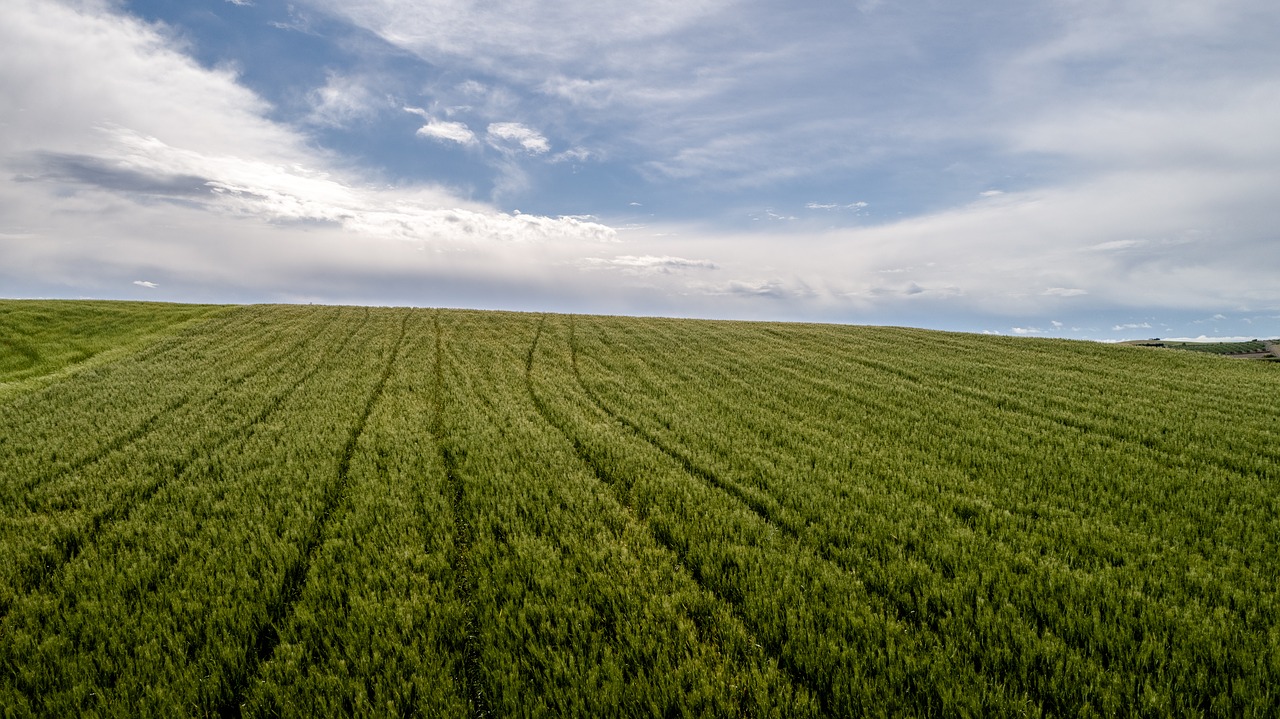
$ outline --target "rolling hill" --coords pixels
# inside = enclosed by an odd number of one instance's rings
[[[0,301],[0,704],[10,716],[308,716],[351,715],[506,716],[1274,716],[1280,706],[1280,413],[1277,365],[1080,342],[979,336],[912,329],[380,308],[287,306],[197,307],[111,303]]]

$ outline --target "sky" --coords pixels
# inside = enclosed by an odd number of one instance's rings
[[[455,0],[8,0],[0,33],[0,297],[137,299],[184,302],[310,302],[869,324],[1092,340],[1280,336],[1280,16],[1275,0],[990,0],[831,0],[809,4],[756,0],[514,0],[480,3]]]

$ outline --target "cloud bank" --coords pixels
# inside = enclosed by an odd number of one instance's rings
[[[616,233],[604,225],[577,219],[506,213],[427,183],[389,187],[310,146],[302,132],[266,119],[270,109],[260,98],[244,90],[229,72],[201,67],[181,52],[181,42],[100,2],[64,3],[19,1],[9,9],[0,37],[0,113],[6,129],[0,140],[0,211],[6,283],[29,282],[33,269],[41,290],[76,283],[88,289],[115,284],[120,276],[145,269],[160,275],[227,284],[228,295],[278,297],[292,292],[291,283],[318,284],[302,271],[373,273],[389,267],[414,267],[435,275],[454,267],[465,276],[500,262],[513,244],[539,245],[552,255],[564,244],[592,246],[613,241]],[[319,97],[320,116],[338,122],[359,116],[358,103],[341,101],[343,82],[333,81],[334,92]],[[537,136],[499,127],[500,135],[537,150]],[[466,140],[456,123],[428,123],[425,128],[444,128],[449,140]],[[404,249],[388,243],[405,243],[425,258],[405,266]],[[136,286],[154,290],[156,283],[138,281]]]
[[[731,0],[637,5],[560,0],[487,6],[451,0],[298,0],[272,31],[338,47],[301,89],[270,95],[251,69],[202,56],[201,38],[176,27],[146,22],[105,0],[12,0],[0,31],[0,280],[12,295],[74,295],[184,288],[175,298],[219,301],[295,299],[911,324],[1031,334],[1165,332],[1163,324],[1221,315],[1217,323],[1274,326],[1280,311],[1280,203],[1280,49],[1274,41],[1280,8],[1268,2],[1051,2],[1033,8],[1011,1],[975,8],[868,2],[779,13],[766,4]],[[220,6],[245,17],[260,9],[245,1]]]

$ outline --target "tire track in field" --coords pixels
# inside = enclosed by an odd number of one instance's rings
[[[736,483],[723,479],[714,472],[699,465],[683,453],[670,447],[633,420],[608,406],[586,383],[582,377],[577,358],[576,326],[571,317],[570,334],[571,363],[577,384],[600,410],[657,450],[674,460],[690,475],[721,491],[754,513],[770,527],[776,527],[800,546],[811,552],[814,558],[830,564],[843,573],[858,574],[856,567],[850,566],[847,560],[827,546],[816,546],[807,541],[803,531],[811,522],[805,515],[796,513],[794,517],[783,516],[784,512],[794,512],[772,496],[765,487],[760,490],[770,502],[753,496]],[[887,618],[918,629],[922,620],[908,608],[903,608],[893,595],[872,584],[863,583],[869,594],[882,602],[880,612]],[[890,405],[884,404],[880,408],[887,411]]]
[[[922,374],[920,361],[905,357],[898,363],[882,360],[857,352],[837,352],[830,343],[801,332],[785,338],[766,333],[772,342],[783,343],[793,352],[798,343],[809,349],[817,348],[825,356],[836,354],[845,367],[857,367],[895,378],[927,399],[919,403],[924,404],[941,397],[953,402],[957,396],[964,398],[966,406],[985,416],[990,416],[993,411],[1016,419],[1031,418],[1098,440],[1103,446],[1120,451],[1135,451],[1147,453],[1164,464],[1195,470],[1198,463],[1166,439],[1133,431],[1132,422],[1122,415],[1097,412],[1075,399],[1060,395],[1050,406],[1030,401],[1023,395],[986,389],[978,385]],[[1258,476],[1257,456],[1254,452],[1255,467],[1222,453],[1206,455],[1205,459],[1228,472],[1249,476]],[[879,337],[860,337],[864,350],[899,351],[898,345]],[[797,366],[776,367],[775,371],[787,373],[802,383],[813,385],[811,374],[804,373],[805,364]],[[1266,459],[1280,458],[1265,441],[1259,445]],[[847,387],[829,385],[828,390],[850,397]],[[730,372],[725,374],[741,385],[742,380]],[[870,401],[859,394],[858,401],[864,403]],[[829,362],[822,370],[831,372]]]
[[[194,387],[184,395],[178,397],[154,413],[135,427],[115,437],[100,448],[96,453],[81,457],[62,467],[55,467],[50,471],[28,478],[17,491],[19,496],[41,484],[76,473],[105,460],[114,454],[141,440],[153,432],[164,417],[173,415],[192,402],[201,391],[201,387]],[[213,393],[210,399],[238,386],[262,371],[257,365],[250,365],[250,369],[229,380]],[[253,346],[247,356],[255,356],[271,345],[272,340],[269,338]],[[304,337],[289,349],[297,348],[310,338]],[[164,353],[157,351],[157,356]],[[235,366],[234,359],[231,364]]]
[[[29,594],[45,590],[52,585],[63,568],[74,560],[103,533],[118,522],[127,521],[138,507],[145,504],[172,481],[179,479],[185,473],[191,459],[180,459],[173,467],[173,471],[126,497],[112,506],[94,514],[79,526],[53,540],[55,552],[51,562],[48,555],[28,558],[28,568],[19,571],[15,579],[17,594]],[[334,357],[340,354],[358,330],[356,325],[346,336],[335,351],[325,356],[285,389],[272,395],[256,415],[226,432],[209,447],[210,453],[219,450],[265,421],[278,410],[280,406]],[[2,625],[12,605],[7,601],[0,609],[0,625]],[[304,340],[293,347],[302,345]]]
[[[764,501],[751,495],[737,484],[724,479],[663,442],[636,422],[609,407],[583,380],[577,360],[576,326],[571,317],[570,332],[571,363],[577,384],[600,410],[654,448],[678,463],[689,475],[700,479],[750,510],[769,526],[777,528],[795,544],[797,548],[808,553],[813,559],[830,565],[842,574],[858,575],[856,568],[851,566],[843,556],[833,553],[829,546],[816,546],[807,541],[803,531],[809,524],[809,518],[799,515],[793,518],[782,516],[782,512],[791,511],[763,490],[766,496],[775,503],[777,508],[772,508]],[[916,632],[925,631],[923,620],[908,607],[902,606],[895,595],[874,583],[863,582],[862,586],[869,596],[881,602],[874,612],[885,620],[911,629]],[[824,711],[828,711],[829,696],[816,692]]]
[[[1153,462],[1194,472],[1199,469],[1198,460],[1202,460],[1229,473],[1249,477],[1258,477],[1258,469],[1228,456],[1210,454],[1193,457],[1171,446],[1168,440],[1144,435],[1132,430],[1132,422],[1126,424],[1123,416],[1096,413],[1070,399],[1059,398],[1051,405],[1038,405],[1019,395],[1001,393],[957,382],[935,383],[909,369],[875,359],[850,355],[845,360],[857,366],[897,378],[925,398],[944,397],[952,403],[959,397],[977,414],[989,417],[997,414],[1015,419],[1013,426],[1023,433],[1031,431],[1023,420],[1032,419],[1095,440],[1100,447],[1121,452],[1134,452],[1149,455]],[[776,370],[815,386],[814,381],[795,366]],[[859,403],[897,410],[895,406],[858,396]],[[830,391],[849,397],[848,389],[841,386],[826,385]],[[1262,451],[1267,459],[1280,457],[1264,444]],[[1108,420],[1120,423],[1114,428],[1106,427]],[[931,399],[924,399],[919,403],[926,406]]]
[[[898,364],[849,353],[843,359],[859,366],[899,378],[926,396],[931,394],[958,395],[967,399],[975,407],[1018,418],[1030,416],[1097,439],[1102,446],[1112,446],[1150,452],[1168,464],[1192,470],[1197,469],[1197,461],[1165,441],[1133,431],[1132,424],[1122,415],[1099,413],[1070,397],[1059,396],[1050,405],[1039,405],[1017,394],[994,391],[962,382],[946,382],[945,386],[919,373],[917,363]],[[1246,476],[1256,476],[1258,470],[1229,456],[1210,455],[1200,457],[1229,472]],[[1269,451],[1270,446],[1264,443],[1259,445],[1267,458],[1280,458],[1280,454]],[[1117,427],[1108,427],[1104,424],[1109,420],[1117,422]],[[874,343],[882,349],[886,346],[882,340]]]
[[[798,385],[826,392],[856,401],[861,407],[874,409],[876,414],[889,417],[902,412],[902,403],[873,398],[866,394],[857,394],[851,385],[815,378],[795,366],[773,367],[773,372],[780,376],[786,376]],[[929,392],[929,385],[912,373],[872,359],[850,356],[845,360],[861,367],[898,377],[915,392]],[[721,371],[728,381],[746,389],[748,394],[759,407],[769,407],[771,412],[798,417],[789,405],[777,405],[774,398],[731,371]],[[805,523],[791,528],[802,531],[812,519],[806,518],[803,510],[793,510],[775,497],[777,491],[763,485],[757,485],[760,491],[784,507],[785,511],[798,513]],[[818,425],[806,426],[805,431],[835,441],[840,440],[840,435],[832,431],[825,422]],[[852,570],[848,563],[838,556],[833,556],[827,547],[820,547],[821,555],[843,568]],[[978,389],[961,392],[970,407],[980,407],[980,400],[970,395]],[[1113,438],[1102,443],[1109,447],[1122,446],[1123,440]],[[1016,410],[1002,406],[1000,410],[1015,417],[1023,417]],[[905,621],[915,623],[915,619],[899,609],[898,614]],[[913,456],[933,457],[912,446]],[[1029,414],[1049,421],[1053,419],[1033,412]],[[924,402],[909,402],[909,406],[928,404]],[[1176,457],[1169,457],[1169,463],[1177,465]],[[1074,428],[1085,434],[1090,434],[1086,429]],[[964,465],[948,465],[964,470]]]
[[[688,577],[706,592],[720,601],[744,632],[749,643],[766,651],[791,680],[795,684],[803,688],[816,698],[824,715],[831,715],[829,693],[815,686],[807,673],[792,664],[784,655],[781,647],[774,642],[767,642],[769,646],[762,644],[753,628],[755,624],[744,615],[741,608],[742,596],[731,597],[709,585],[701,574],[688,568],[688,548],[682,548],[663,533],[656,532],[647,520],[639,518],[619,487],[621,482],[611,470],[601,464],[569,429],[556,422],[547,406],[535,390],[532,377],[535,351],[540,340],[545,322],[545,316],[540,320],[526,359],[526,386],[532,400],[543,419],[560,433],[572,447],[577,457],[592,473],[596,480],[608,487],[619,504],[633,523],[646,528],[656,544],[675,556],[679,572]],[[618,421],[625,422],[601,406],[595,397],[591,396],[592,402],[608,416]],[[571,316],[571,357],[575,375],[577,375],[576,355],[572,349],[573,320]],[[578,385],[590,395],[578,377]]]
[[[573,369],[578,384],[600,409],[655,448],[680,463],[690,475],[703,479],[713,486],[724,491],[749,509],[771,526],[776,526],[798,543],[811,551],[814,557],[831,564],[842,572],[859,574],[857,567],[851,566],[845,557],[831,551],[830,546],[815,546],[806,541],[802,530],[811,521],[802,515],[797,518],[803,525],[798,527],[791,521],[782,521],[762,501],[750,502],[744,497],[745,491],[726,481],[720,480],[715,473],[698,465],[681,453],[671,448],[634,421],[609,407],[586,383],[582,377],[577,360],[577,347],[572,319],[570,344]],[[880,608],[886,617],[893,617],[899,622],[919,629],[922,625],[921,619],[897,600],[896,596],[874,583],[863,582],[868,594],[883,602]],[[884,401],[859,398],[863,405],[875,407],[879,413],[890,414],[896,409],[892,404]],[[811,380],[790,366],[776,370],[794,377],[807,384],[813,384]],[[762,488],[762,492],[785,510],[785,505],[772,497],[768,489]],[[837,438],[821,426],[813,430],[832,438]],[[749,387],[742,378],[735,377],[730,381]]]
[[[467,616],[461,648],[462,662],[462,675],[456,678],[477,717],[491,717],[493,713],[483,689],[476,635],[476,603],[474,598],[476,582],[470,562],[470,550],[473,543],[473,531],[463,512],[466,499],[461,479],[458,474],[460,459],[446,442],[444,422],[444,358],[442,334],[438,311],[432,316],[435,336],[434,400],[435,410],[430,431],[444,465],[454,526],[455,566],[458,579],[458,599],[466,608]]]
[[[668,446],[636,422],[611,408],[583,380],[578,363],[575,335],[575,322],[570,318],[570,347],[571,363],[576,383],[598,408],[615,421],[626,427],[634,434],[675,461],[689,474],[722,491],[752,511],[769,525],[780,528],[788,534],[798,538],[800,533],[793,520],[782,516],[779,509],[773,508],[760,498],[753,496],[736,483],[725,479],[695,462],[683,453]]]
[[[895,622],[915,633],[937,634],[937,626],[925,620],[914,612],[912,605],[904,605],[895,593],[877,582],[865,581],[862,585],[870,597],[878,598],[882,604],[877,613],[890,622]],[[662,442],[627,417],[613,411],[585,384],[578,367],[574,327],[571,317],[570,347],[573,370],[578,384],[600,409],[657,449],[683,465],[686,461],[682,454],[668,449]],[[834,555],[824,547],[815,547],[807,543],[798,530],[780,522],[776,524],[801,547],[809,551],[814,558],[829,563],[842,572],[858,573],[842,555]],[[886,366],[873,360],[853,358],[854,362],[868,368],[895,374],[918,386],[922,384],[919,379],[904,371]],[[1087,644],[1077,641],[1067,641],[1066,645],[1075,657],[1087,661],[1093,661]],[[714,474],[695,465],[689,473],[706,479],[714,478]],[[744,501],[745,505],[767,522],[773,523],[768,515]],[[1022,605],[1017,605],[1023,622],[1029,625],[1033,622]],[[885,403],[877,403],[881,411],[888,411],[891,406]],[[799,370],[785,367],[782,371],[795,375]],[[988,677],[988,670],[979,670],[980,676]],[[1007,547],[1007,542],[994,540]],[[966,393],[972,401],[978,399]],[[825,712],[827,706],[824,700],[822,705]],[[715,486],[720,486],[717,482],[709,480]],[[817,694],[821,701],[825,696]],[[735,492],[728,493],[737,498]],[[1006,412],[1013,412],[1005,407]]]
[[[220,717],[241,717],[248,690],[264,664],[270,661],[280,640],[280,632],[287,622],[305,589],[313,556],[325,537],[325,531],[334,514],[343,508],[351,464],[359,441],[374,407],[381,397],[396,361],[406,333],[410,311],[403,311],[399,335],[375,386],[366,399],[361,415],[349,432],[338,463],[335,479],[324,490],[321,509],[304,541],[300,558],[286,570],[282,590],[268,610],[268,619],[259,629],[247,652],[244,675],[233,681],[233,692],[215,710]]]
[[[754,506],[740,497],[739,493],[725,487],[713,473],[698,466],[681,454],[668,449],[663,443],[630,419],[612,410],[585,384],[578,367],[574,325],[571,317],[571,360],[575,377],[579,385],[602,412],[630,430],[638,437],[686,468],[690,475],[704,479],[713,487],[724,491],[752,511],[770,526],[776,526],[793,541],[795,550],[806,554],[816,562],[828,564],[841,573],[858,574],[842,556],[831,554],[829,548],[814,546],[807,542],[799,529],[783,522],[772,521],[767,507]],[[912,611],[913,607],[902,605],[895,594],[877,583],[864,582],[860,585],[866,592],[866,596],[879,601],[879,606],[873,605],[872,613],[890,625],[896,625],[913,635],[942,639],[935,628]],[[769,642],[768,650],[777,658],[778,662],[800,685],[810,689],[818,700],[822,711],[828,715],[832,715],[831,704],[833,698],[829,692],[815,690],[812,684],[806,682],[807,675],[802,668],[789,665],[782,657],[782,648],[775,642]],[[666,547],[683,558],[680,549],[655,534],[656,538]],[[982,681],[993,680],[986,670],[979,670],[978,675]],[[731,604],[734,598],[709,590]],[[1078,647],[1071,646],[1077,657],[1082,655]]]

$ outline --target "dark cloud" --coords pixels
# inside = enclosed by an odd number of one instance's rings
[[[177,175],[158,172],[150,173],[89,155],[49,152],[38,152],[29,156],[35,172],[14,178],[18,180],[69,183],[89,186],[121,194],[163,198],[187,199],[210,195],[212,191],[208,179],[191,175]]]

